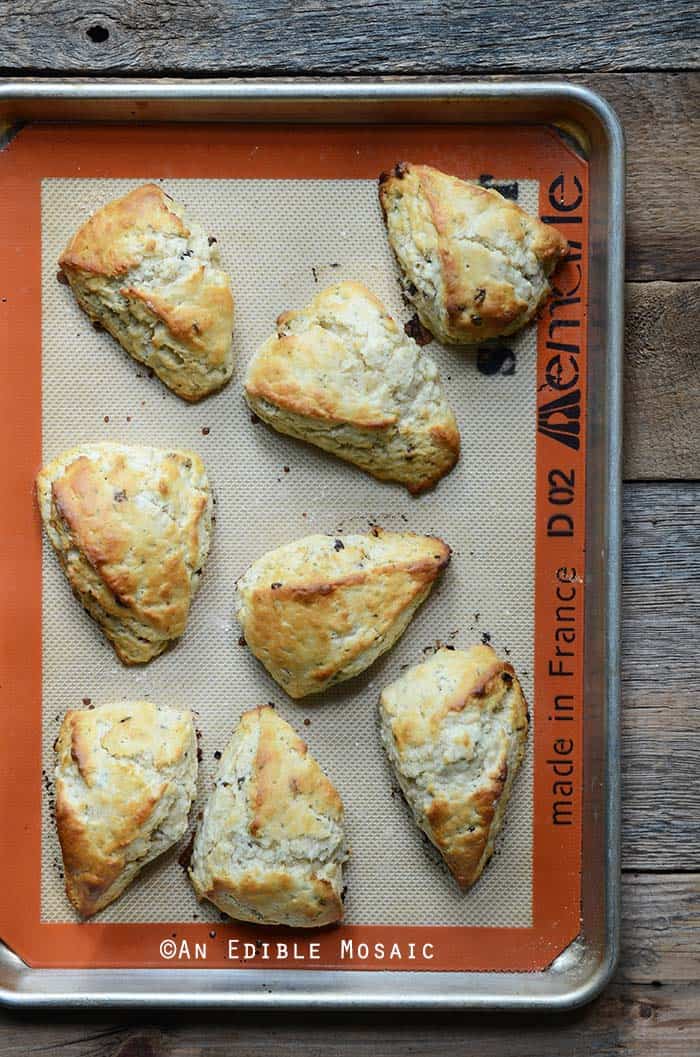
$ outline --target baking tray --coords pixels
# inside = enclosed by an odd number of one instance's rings
[[[474,141],[475,126],[516,139],[527,128],[552,129],[573,158],[585,159],[588,210],[576,206],[581,188],[564,163],[540,195],[541,212],[551,212],[567,234],[588,230],[581,257],[586,267],[587,294],[580,315],[564,312],[580,330],[580,342],[555,326],[547,334],[563,402],[552,409],[552,385],[544,358],[538,398],[538,493],[553,496],[547,518],[561,514],[573,463],[586,486],[575,489],[576,531],[564,543],[556,530],[538,537],[537,584],[577,582],[583,602],[584,649],[578,663],[576,766],[580,774],[576,827],[553,840],[540,825],[534,846],[550,855],[551,884],[545,898],[533,888],[533,925],[518,935],[524,955],[517,970],[495,971],[500,961],[483,953],[498,946],[498,930],[473,930],[450,944],[450,955],[416,970],[364,969],[361,957],[342,968],[194,968],[188,958],[177,968],[160,968],[150,955],[141,969],[128,959],[113,968],[47,968],[60,963],[39,955],[21,959],[21,944],[13,942],[8,892],[5,896],[3,946],[0,955],[0,999],[10,1005],[174,1005],[276,1008],[440,1007],[445,1008],[565,1008],[593,998],[611,976],[617,956],[619,844],[618,682],[623,198],[623,147],[618,120],[604,101],[587,90],[561,84],[494,83],[108,82],[14,82],[0,86],[6,146],[26,123],[67,122],[119,123],[224,122],[230,127],[266,126],[270,137],[284,143],[285,125],[347,127],[370,129],[383,125],[388,139],[397,132],[449,126],[450,137]],[[41,704],[41,673],[31,665],[31,642],[21,667],[11,625],[21,619],[34,587],[42,588],[36,565],[36,524],[29,524],[30,542],[26,514],[7,521],[1,554],[6,595],[3,601],[3,710],[5,758],[4,817],[20,821],[5,830],[6,853],[15,853],[14,877],[40,841],[33,841],[22,809],[41,793],[32,785],[34,745],[17,742],[17,700],[28,715]],[[37,457],[31,417],[28,360],[17,353],[7,368],[2,395],[6,450],[16,451],[11,489],[26,500]],[[6,271],[7,346],[38,357],[40,390],[41,340],[33,345],[31,285],[14,284],[12,267]],[[535,728],[547,729],[542,698],[550,656],[537,646]],[[21,228],[35,233],[42,216],[27,198],[12,245],[21,250]],[[20,203],[21,174],[2,187],[5,213]],[[535,793],[546,784],[544,742],[537,742]],[[491,970],[461,971],[461,956]],[[585,576],[573,576],[572,554],[581,570],[585,543]],[[44,125],[42,134],[50,155],[52,130]],[[436,939],[440,930],[426,928],[421,936]],[[538,640],[549,625],[537,623]],[[572,577],[555,578],[562,566]]]

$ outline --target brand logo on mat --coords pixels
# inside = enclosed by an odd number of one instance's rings
[[[579,450],[580,438],[581,392],[577,389],[543,405],[538,408],[538,431],[544,435],[550,437],[575,450]]]
[[[576,176],[570,177],[560,173],[548,186],[548,204],[553,211],[541,216],[542,223],[563,226],[569,242],[568,252],[556,277],[557,285],[552,284],[552,297],[546,307],[549,317],[545,347],[549,356],[544,369],[544,383],[539,387],[540,399],[538,406],[538,432],[578,452],[580,445],[582,395],[579,382],[585,369],[581,361],[583,353],[581,346],[582,321],[583,241],[571,236],[579,233],[576,226],[583,224],[584,190],[582,184]]]

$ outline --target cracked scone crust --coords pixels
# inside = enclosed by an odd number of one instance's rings
[[[314,694],[362,672],[395,643],[407,627],[420,604],[427,598],[439,573],[449,563],[450,549],[442,540],[432,537],[374,529],[372,533],[342,536],[312,535],[285,545],[260,557],[236,584],[236,608],[247,645],[281,687],[294,699]]]
[[[232,341],[234,306],[228,275],[219,267],[218,247],[172,198],[154,184],[146,184],[99,209],[73,236],[58,261],[81,308],[112,335],[132,357],[150,367],[170,389],[187,401],[196,401],[226,384],[233,370]]]
[[[383,691],[380,701],[382,739],[400,785],[420,828],[437,848],[460,886],[467,889],[478,879],[491,856],[526,744],[529,720],[526,702],[512,666],[500,660],[489,646],[477,645],[466,651],[441,648],[428,661],[413,668]]]
[[[44,526],[73,591],[90,615],[99,623],[124,664],[144,663],[161,653],[184,632],[192,598],[196,591],[209,548],[211,525],[211,496],[205,468],[195,453],[109,443],[101,443],[70,449],[45,467],[37,477],[37,496]]]
[[[211,900],[218,908],[237,920],[297,927],[319,927],[339,920],[342,916],[342,865],[347,856],[343,826],[343,807],[339,794],[291,727],[268,706],[246,711],[224,752],[213,791],[196,834],[189,875],[198,898]]]
[[[277,333],[260,348],[249,367],[245,384],[245,396],[252,410],[276,430],[313,444],[352,463],[379,479],[401,482],[414,494],[432,486],[453,467],[459,456],[460,438],[454,415],[445,398],[436,364],[404,331],[375,296],[360,283],[344,282],[321,291],[304,310],[282,313],[277,322]]]
[[[67,711],[56,744],[56,823],[63,856],[67,896],[80,915],[88,918],[116,899],[146,865],[177,842],[186,833],[188,814],[196,790],[197,762],[196,736],[191,712],[158,707],[146,701],[111,703],[94,709]]]
[[[549,293],[548,278],[567,251],[569,245],[557,229],[534,218],[493,189],[452,176],[428,166],[402,163],[380,177],[379,195],[386,222],[389,241],[399,264],[404,293],[415,307],[421,321],[439,341],[448,344],[472,344],[515,333],[530,321]]]

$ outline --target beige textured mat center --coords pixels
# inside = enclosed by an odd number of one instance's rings
[[[498,652],[508,650],[532,706],[535,449],[535,330],[508,341],[515,355],[515,373],[481,374],[474,356],[432,344],[426,349],[438,362],[462,435],[462,461],[434,491],[414,499],[400,486],[376,482],[352,466],[253,422],[240,392],[246,364],[282,310],[303,305],[323,286],[344,278],[364,281],[402,322],[412,314],[402,302],[372,180],[170,180],[163,184],[219,241],[223,264],[232,276],[237,315],[234,334],[237,361],[231,385],[199,405],[186,405],[126,354],[108,334],[96,332],[56,277],[58,255],[75,228],[99,206],[143,181],[46,179],[43,183],[43,448],[45,461],[73,444],[102,440],[193,448],[206,463],[217,501],[212,550],[184,638],[175,649],[141,669],[124,669],[99,630],[73,598],[55,557],[45,543],[43,581],[43,768],[53,776],[53,744],[63,712],[82,703],[139,698],[195,709],[201,735],[200,796],[192,820],[212,787],[216,750],[222,750],[242,710],[270,700],[305,739],[344,797],[352,856],[347,871],[346,920],[348,924],[526,926],[531,924],[532,771],[529,751],[516,783],[496,857],[472,892],[462,894],[416,828],[391,777],[378,734],[377,704],[380,688],[440,640],[464,647],[487,633]],[[451,566],[396,647],[360,677],[299,704],[289,701],[245,647],[238,645],[240,630],[233,616],[233,582],[263,551],[312,532],[363,531],[369,524],[440,535],[454,550]],[[96,922],[218,921],[216,908],[198,904],[178,860],[182,844],[153,865]],[[43,804],[42,921],[76,920],[64,893],[48,781]],[[532,213],[537,211],[537,183],[520,181],[518,203]]]

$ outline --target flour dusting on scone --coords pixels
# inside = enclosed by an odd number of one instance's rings
[[[512,665],[500,660],[490,646],[478,645],[466,651],[441,648],[425,662],[409,670],[382,692],[380,703],[383,742],[403,792],[419,826],[437,848],[460,886],[467,889],[479,878],[494,849],[516,773],[524,754],[529,722],[526,702]]]
[[[196,734],[191,712],[157,707],[146,700],[102,705],[94,709],[67,711],[56,744],[56,823],[64,861],[66,893],[80,915],[88,918],[115,900],[145,866],[177,842],[186,832],[190,807],[196,792],[197,764]]]
[[[279,316],[276,334],[261,347],[250,364],[245,385],[246,398],[252,410],[276,430],[311,443],[354,464],[379,479],[401,482],[414,494],[432,486],[453,467],[459,456],[460,438],[454,415],[448,404],[435,363],[389,314],[384,306],[365,286],[355,282],[344,282],[323,290],[304,309]]]
[[[440,539],[408,533],[387,532],[375,527],[370,533],[341,536],[312,535],[285,545],[260,557],[236,583],[236,610],[247,645],[281,687],[294,699],[320,692],[365,670],[397,641],[450,559],[450,548]]]
[[[211,900],[219,909],[237,920],[297,927],[319,927],[342,919],[342,865],[347,856],[343,824],[343,806],[339,794],[293,729],[269,706],[246,711],[224,752],[213,791],[196,834],[190,866],[190,879],[199,898]]]
[[[232,342],[234,304],[228,275],[220,268],[218,246],[179,204],[154,184],[144,184],[120,199],[107,203],[82,225],[63,251],[59,263],[78,302],[90,318],[106,329],[132,357],[150,367],[170,389],[187,401],[195,401],[220,388],[230,379],[233,367]]]
[[[554,226],[540,222],[495,190],[445,173],[426,165],[402,163],[380,177],[379,195],[387,226],[388,238],[399,264],[404,293],[415,307],[421,321],[439,341],[448,344],[472,344],[514,333],[531,320],[549,293],[548,278],[568,251],[567,241]]]
[[[37,477],[37,497],[45,529],[73,591],[100,626],[125,664],[143,664],[158,655],[183,634],[193,596],[197,589],[209,548],[211,528],[211,496],[205,468],[195,453],[103,442],[68,450],[46,466]]]

